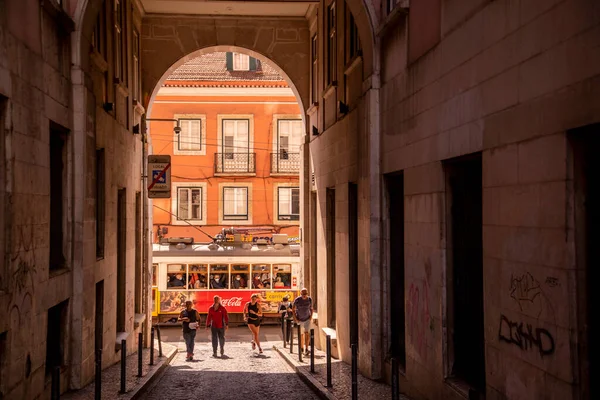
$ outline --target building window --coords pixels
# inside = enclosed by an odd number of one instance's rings
[[[105,149],[98,149],[96,152],[96,256],[99,260],[104,257],[105,229],[105,189],[106,185],[105,180]]]
[[[246,71],[250,70],[250,57],[247,55],[239,53],[233,53],[233,70],[238,71]]]
[[[202,120],[198,119],[179,119],[181,131],[178,137],[178,150],[198,151],[202,151]]]
[[[141,91],[141,74],[140,51],[140,40],[139,33],[134,28],[133,33],[133,97],[139,104],[142,100]]]
[[[360,55],[361,51],[361,47],[359,35],[357,26],[354,18],[350,10],[346,5],[346,37],[345,41],[346,45],[346,61],[347,63],[351,61],[355,58]]]
[[[311,63],[312,61],[311,71],[312,103],[314,104],[318,103],[319,96],[318,89],[318,36],[315,34],[312,39],[311,44]]]
[[[327,84],[330,85],[334,84],[336,80],[337,50],[336,20],[336,11],[335,13],[336,4],[334,0],[328,8],[327,13],[327,28],[328,34],[327,57]]]
[[[302,120],[279,120],[278,123],[278,144],[277,142],[279,156],[281,160],[286,160],[290,159],[290,154],[299,154],[301,141],[303,130],[303,125]]]
[[[126,277],[127,259],[127,214],[126,189],[118,189],[117,196],[117,222],[116,227],[117,253],[117,260],[116,295],[117,299],[116,306],[117,309],[115,314],[116,318],[116,326],[117,332],[126,332],[126,285],[127,281]]]
[[[178,208],[177,209],[177,220],[202,220],[202,187],[195,188],[187,187],[179,187],[177,193]]]
[[[95,27],[92,33],[92,46],[96,52],[103,56],[104,60],[106,60],[106,47],[107,42],[106,37],[106,7],[104,3],[103,3],[100,8],[97,18]]]
[[[59,304],[48,309],[47,316],[47,330],[45,371],[48,376],[55,367],[61,367],[64,365],[66,340],[68,321],[68,299]]]
[[[277,126],[276,143],[274,143],[274,152],[272,156],[271,165],[271,173],[282,174],[299,174],[301,162],[300,152],[300,148],[302,141],[304,129],[303,121],[298,119],[277,119]]]
[[[114,0],[114,29],[115,33],[114,63],[115,61],[114,69],[115,78],[121,83],[126,83],[127,63],[126,29],[126,0]]]
[[[7,112],[8,99],[1,95],[0,96],[0,291],[6,288],[8,284],[8,274],[7,272],[8,264],[5,259],[6,245],[7,243],[5,238],[7,222],[7,217],[10,218],[10,212],[6,208],[6,166],[5,129],[5,123]],[[0,375],[2,372],[0,364]]]
[[[249,153],[249,120],[227,120],[223,119],[223,134],[222,151],[226,156],[226,158],[233,159],[235,153]]]
[[[63,249],[64,195],[64,175],[64,167],[66,159],[66,149],[67,131],[63,128],[55,124],[51,123],[50,132],[50,217],[50,247],[49,268],[51,271],[65,267],[65,259]]]
[[[223,187],[223,220],[248,220],[248,187]]]
[[[293,221],[298,221],[300,212],[300,191],[298,187],[278,187],[278,220]]]

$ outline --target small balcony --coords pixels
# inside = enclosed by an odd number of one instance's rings
[[[215,153],[214,168],[215,174],[219,174],[254,175],[256,171],[255,168],[255,153]]]
[[[292,175],[298,175],[300,171],[301,161],[300,153],[290,153],[283,151],[276,153],[271,153],[271,174]]]

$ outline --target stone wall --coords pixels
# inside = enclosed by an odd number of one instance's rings
[[[398,21],[382,40],[382,173],[405,171],[405,236],[407,364],[404,379],[408,393],[419,398],[455,398],[461,385],[451,386],[448,322],[448,250],[445,169],[441,161],[476,152],[482,152],[485,355],[487,398],[533,398],[545,393],[562,399],[577,398],[578,371],[577,334],[582,316],[578,315],[575,293],[584,289],[576,285],[575,240],[568,181],[568,130],[600,121],[599,96],[600,53],[596,51],[600,36],[600,8],[598,2],[588,0],[540,1],[503,0],[499,1],[441,2],[441,40],[430,50],[410,63],[406,57],[410,17]],[[528,346],[511,339],[511,332],[522,323],[545,335],[540,343]],[[419,288],[419,305],[412,316],[411,288]],[[533,290],[527,298],[515,294],[522,290]]]

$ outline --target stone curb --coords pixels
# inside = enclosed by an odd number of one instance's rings
[[[292,357],[297,357],[297,353],[290,354],[276,346],[272,346],[277,352],[291,367],[295,369],[296,373],[321,399],[328,400],[337,400],[337,398],[322,384],[316,379],[312,375],[310,371],[306,371],[299,366],[307,366],[300,363]]]
[[[141,396],[148,392],[148,389],[150,389],[154,386],[153,384],[162,374],[166,368],[171,362],[177,353],[178,351],[177,347],[173,347],[172,349],[168,351],[166,355],[164,355],[163,359],[159,359],[161,363],[158,367],[144,377],[136,389],[128,393],[127,392],[127,396],[119,397],[119,399],[136,400],[142,398]]]

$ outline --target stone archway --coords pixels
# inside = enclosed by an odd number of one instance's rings
[[[303,110],[308,106],[310,66],[309,58],[310,44],[309,31],[306,21],[302,19],[250,19],[190,17],[153,16],[143,19],[142,40],[142,85],[144,93],[144,105],[148,107],[156,87],[176,68],[190,59],[204,53],[215,51],[231,51],[237,49],[259,59],[267,59],[279,69],[294,91]]]

